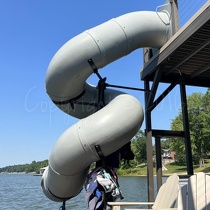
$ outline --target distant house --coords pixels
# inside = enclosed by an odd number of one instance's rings
[[[162,159],[171,159],[171,151],[168,149],[162,149]]]
[[[172,161],[173,159],[175,162],[176,156],[176,152],[172,151],[171,154]]]
[[[171,149],[162,149],[162,156],[161,154],[162,158],[163,170],[165,170],[167,169],[163,166],[168,163],[175,162],[176,158],[176,154],[175,152],[170,150]],[[156,160],[156,156],[153,156],[153,164],[155,168]]]
[[[170,150],[171,149],[162,149],[162,159],[165,160],[171,160],[175,161],[176,152],[175,154],[175,152]]]

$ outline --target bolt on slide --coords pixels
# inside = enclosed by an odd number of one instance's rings
[[[94,73],[93,68],[101,69],[107,65],[139,48],[146,47],[160,48],[168,39],[168,35],[170,27],[170,16],[168,12],[164,10],[160,12],[141,11],[129,13],[108,21],[102,24],[84,32],[73,38],[61,47],[52,59],[49,65],[46,76],[46,91],[53,102],[64,112],[81,120],[69,128],[60,136],[51,153],[49,159],[49,165],[43,175],[41,183],[44,194],[50,199],[54,201],[62,201],[67,200],[79,194],[84,184],[90,165],[100,159],[95,147],[99,145],[104,155],[107,156],[114,152],[130,141],[139,130],[144,119],[144,115],[142,107],[138,100],[132,96],[125,93],[107,88],[104,93],[104,101],[106,105],[101,109],[97,111],[97,96],[98,92],[97,88],[85,82],[89,76]]]

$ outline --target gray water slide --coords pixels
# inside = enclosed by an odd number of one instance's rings
[[[51,99],[61,110],[70,115],[80,119],[77,123],[65,131],[60,137],[54,147],[49,158],[49,165],[43,175],[41,184],[45,195],[50,199],[54,201],[60,201],[67,200],[77,195],[81,190],[84,184],[90,165],[94,162],[100,159],[95,147],[99,145],[104,155],[107,156],[120,148],[132,139],[139,130],[144,119],[144,115],[142,107],[138,100],[132,96],[116,90],[106,89],[104,95],[106,106],[98,111],[96,106],[97,102],[98,89],[86,82],[87,78],[93,73],[94,68],[100,69],[139,48],[146,47],[160,48],[168,39],[168,35],[170,26],[170,17],[167,11],[158,12],[153,12],[145,11],[129,13],[113,19],[80,34],[70,40],[60,48],[51,61],[48,68],[46,78],[46,91]]]

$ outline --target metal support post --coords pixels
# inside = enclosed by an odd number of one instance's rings
[[[184,84],[180,84],[180,88],[181,102],[182,111],[183,119],[183,124],[185,140],[186,155],[187,167],[187,171],[188,175],[193,175],[194,171],[193,173],[192,155],[191,143],[190,139],[189,122],[188,115],[187,104],[186,93],[186,89]]]
[[[155,141],[156,155],[156,167],[157,183],[157,189],[159,190],[162,185],[162,163],[161,148],[161,144],[160,137],[155,137]]]

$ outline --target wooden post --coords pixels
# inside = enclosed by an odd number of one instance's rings
[[[177,0],[170,0],[171,6],[172,23],[172,35],[173,35],[178,31],[180,27],[179,20],[178,8],[178,4]]]
[[[120,210],[120,206],[113,206],[113,210]]]
[[[145,116],[146,130],[145,135],[146,133],[146,139],[147,157],[147,173],[148,191],[148,201],[150,202],[154,202],[154,183],[153,166],[153,162],[152,145],[152,139],[151,122],[151,113],[148,109],[148,101],[150,92],[149,81],[144,81],[144,87],[146,91],[145,94]]]
[[[156,155],[156,167],[157,183],[157,189],[159,190],[162,185],[162,161],[161,150],[161,146],[160,137],[155,137],[155,141]]]

